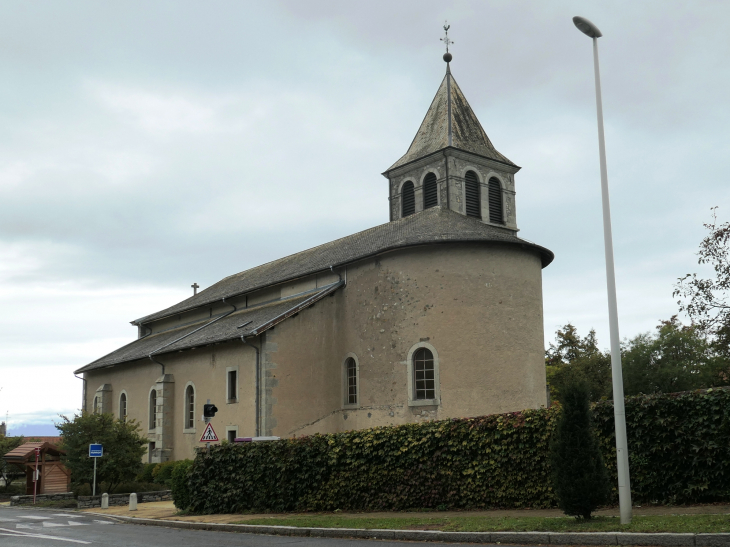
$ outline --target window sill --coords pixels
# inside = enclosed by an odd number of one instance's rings
[[[183,430],[183,434],[194,434],[196,433],[196,429],[194,428],[184,428]]]
[[[343,404],[342,407],[343,410],[356,410],[360,408],[360,405],[358,404]]]
[[[411,400],[407,403],[409,407],[432,406],[439,406],[440,404],[439,399],[425,399],[421,400]]]
[[[239,402],[239,400],[237,399],[228,399],[226,404],[235,404]]]

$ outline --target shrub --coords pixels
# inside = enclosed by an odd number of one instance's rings
[[[167,461],[169,462],[160,463],[155,466],[152,473],[154,482],[163,485],[167,488],[169,488],[172,475],[174,469],[177,463],[176,461]]]
[[[563,386],[562,393],[562,411],[550,444],[550,459],[553,488],[558,500],[558,504],[565,514],[590,519],[593,511],[607,501],[609,488],[608,476],[599,445],[592,427],[588,388],[584,382],[576,381]]]
[[[138,482],[151,483],[154,481],[153,472],[155,468],[158,464],[154,463],[149,463],[143,465],[142,471],[137,475],[136,479]]]
[[[191,495],[189,483],[190,473],[193,461],[188,459],[176,462],[171,478],[171,487],[173,500],[176,508],[180,510],[187,510],[191,503]]]

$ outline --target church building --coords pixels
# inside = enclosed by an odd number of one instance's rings
[[[227,277],[167,309],[134,320],[138,339],[75,371],[84,377],[83,409],[138,420],[149,437],[149,462],[191,458],[205,426],[201,418],[207,399],[220,409],[211,423],[221,438],[264,436],[292,437],[422,421],[493,414],[544,406],[547,402],[544,357],[542,271],[553,259],[552,251],[517,237],[515,175],[521,168],[496,150],[450,72],[451,54],[445,54],[446,74],[407,152],[384,172],[389,192],[389,222]]]

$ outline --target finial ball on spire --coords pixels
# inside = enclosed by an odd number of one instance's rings
[[[452,59],[452,54],[448,52],[443,55],[443,58],[446,63],[450,63]]]

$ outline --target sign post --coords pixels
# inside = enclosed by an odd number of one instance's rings
[[[34,492],[33,503],[35,506],[36,500],[37,489],[38,473],[38,464],[41,448],[36,446],[35,450],[35,458],[34,481]]]
[[[103,445],[96,443],[98,444],[89,444],[89,457],[94,459],[94,470],[93,481],[92,496],[95,496],[96,484],[96,477],[97,459],[103,456]]]

